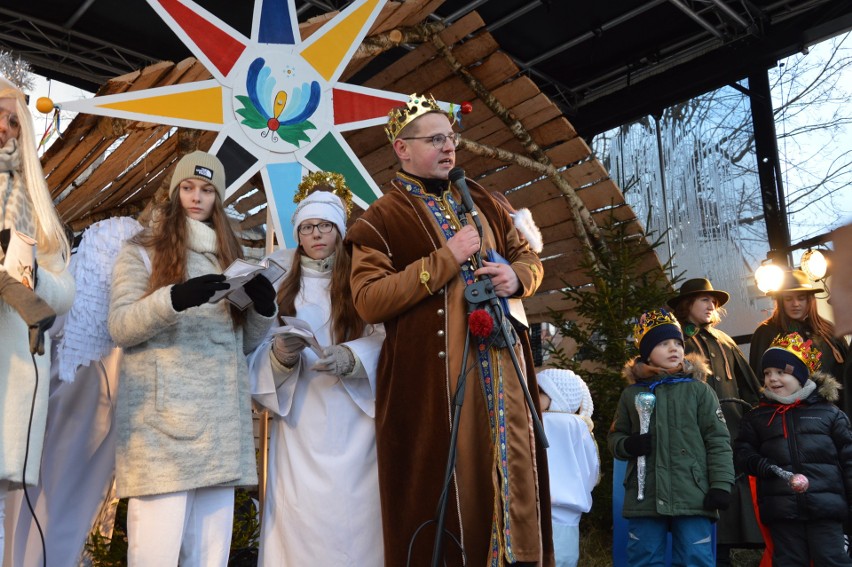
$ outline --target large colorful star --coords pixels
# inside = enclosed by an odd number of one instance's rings
[[[357,0],[304,41],[300,38],[294,0],[260,0],[255,2],[251,38],[247,38],[190,0],[147,0],[152,7],[214,76],[209,80],[61,103],[63,109],[106,116],[220,132],[211,149],[225,164],[228,198],[260,170],[279,243],[295,246],[289,220],[296,206],[292,200],[305,169],[334,171],[343,174],[353,193],[353,201],[364,209],[382,194],[340,132],[386,123],[388,110],[408,100],[406,95],[341,83],[337,81],[387,0]]]

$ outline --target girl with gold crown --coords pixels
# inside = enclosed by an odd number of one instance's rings
[[[840,384],[831,374],[820,371],[822,354],[816,349],[812,340],[795,333],[777,336],[761,356],[761,364],[764,386],[759,407],[745,415],[735,445],[735,460],[746,472],[757,477],[757,502],[761,522],[768,527],[767,551],[771,550],[771,564],[777,566],[825,566],[852,565],[852,559],[844,552],[844,523],[849,520],[852,490],[852,430],[847,416],[834,405],[839,396]],[[796,485],[777,473],[778,469],[806,477],[808,483]]]
[[[375,370],[384,335],[383,327],[365,324],[354,310],[349,282],[350,256],[343,244],[350,193],[341,174],[317,172],[305,176],[295,201],[299,203],[291,219],[297,248],[275,251],[270,257],[288,270],[278,284],[277,297],[282,325],[274,328],[250,357],[250,376],[253,398],[272,413],[273,421],[261,535],[259,566],[341,565],[380,567],[384,562],[376,457],[375,414]],[[313,337],[320,344],[307,348]]]
[[[67,270],[69,247],[62,225],[55,211],[38,157],[32,119],[22,91],[0,76],[0,271],[4,281],[10,282],[25,299],[41,299],[60,315],[70,309],[75,293],[74,280]],[[41,352],[32,353],[29,326],[20,314],[10,307],[14,304],[0,298],[0,368],[0,394],[3,404],[0,444],[0,555],[3,549],[2,521],[9,484],[37,484],[47,414],[50,359],[50,344],[48,339]],[[4,291],[10,288],[4,283]]]

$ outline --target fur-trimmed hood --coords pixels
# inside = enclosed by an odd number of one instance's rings
[[[667,374],[659,374],[653,371],[653,367],[643,362],[637,357],[626,363],[622,371],[622,377],[629,384],[634,384],[640,382],[652,381]],[[710,374],[710,370],[703,357],[697,354],[689,354],[684,357],[684,366],[683,371],[677,374],[691,377],[697,381],[706,382],[706,378]]]
[[[817,384],[816,394],[820,396],[829,402],[836,403],[840,398],[840,391],[843,387],[840,382],[829,373],[819,371],[812,374],[809,379]]]
[[[840,391],[844,386],[833,376],[826,372],[814,372],[809,379],[817,385],[816,391],[807,398],[811,401],[814,396],[819,396],[829,402],[834,403],[840,399]]]

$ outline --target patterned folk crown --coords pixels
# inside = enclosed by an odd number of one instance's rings
[[[654,309],[643,314],[637,323],[633,328],[633,334],[635,342],[637,346],[641,344],[643,338],[653,329],[663,325],[673,325],[680,329],[680,324],[672,313],[665,309]]]
[[[448,113],[442,109],[432,95],[419,95],[414,93],[409,96],[409,100],[405,106],[396,107],[391,110],[388,115],[388,125],[384,128],[390,142],[393,142],[404,128],[419,117],[432,112],[438,112],[446,114],[450,120],[451,124],[455,123],[455,115]]]
[[[815,348],[811,339],[805,340],[797,331],[786,335],[779,335],[775,337],[769,347],[783,349],[802,361],[807,367],[810,373],[818,371],[821,367],[821,358],[822,354],[819,350]]]
[[[298,187],[298,192],[294,195],[293,202],[298,204],[310,194],[319,188],[325,188],[340,198],[346,210],[347,217],[351,213],[352,205],[352,193],[346,183],[345,178],[342,174],[336,172],[316,171],[304,176]]]

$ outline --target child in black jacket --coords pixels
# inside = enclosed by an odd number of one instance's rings
[[[847,416],[833,404],[839,397],[839,384],[832,376],[818,371],[821,353],[797,333],[775,338],[762,357],[764,388],[759,406],[744,417],[735,446],[735,457],[738,465],[757,478],[757,499],[761,521],[768,527],[774,545],[773,566],[801,566],[810,564],[822,566],[852,565],[843,548],[843,523],[847,520],[852,499],[852,430]],[[772,470],[772,465],[789,472],[804,475],[808,481],[806,490],[794,491],[790,483]]]

